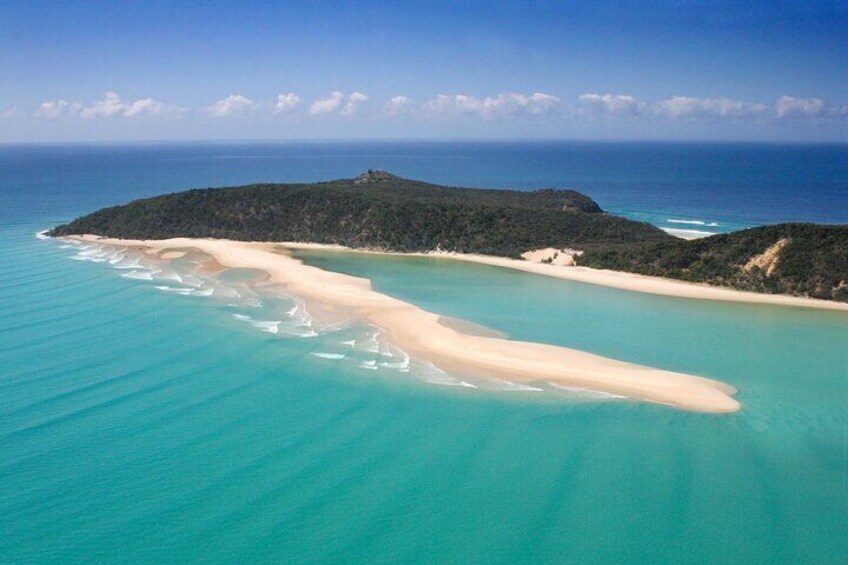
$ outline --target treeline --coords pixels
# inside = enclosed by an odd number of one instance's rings
[[[580,265],[596,268],[618,270],[731,287],[758,292],[788,294],[848,302],[848,226],[833,226],[809,224],[781,224],[754,228],[692,241],[672,240],[635,247],[611,249],[589,249],[579,259]],[[761,257],[770,247],[774,251],[767,265],[756,266],[750,263],[753,258]]]
[[[175,237],[207,237],[254,241],[306,241],[404,252],[442,250],[516,257],[529,249],[551,246],[591,248],[598,246],[610,247],[667,240],[670,236],[650,225],[605,214],[592,199],[575,191],[563,190],[513,191],[452,188],[403,179],[382,172],[370,172],[354,179],[312,184],[268,184],[220,189],[195,190],[156,197],[98,211],[52,230],[52,235],[92,233],[105,236],[138,239],[161,239]]]

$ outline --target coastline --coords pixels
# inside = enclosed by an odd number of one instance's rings
[[[550,277],[630,291],[680,298],[759,304],[848,312],[848,303],[787,295],[765,294],[657,277],[619,271],[602,270],[586,267],[549,264],[485,255],[438,251],[423,253],[404,253],[364,250],[329,244],[285,242],[279,244],[291,249],[339,251],[397,256],[414,256],[449,259],[511,269]]]
[[[445,323],[440,316],[373,290],[367,279],[327,271],[307,265],[289,255],[287,249],[298,248],[297,244],[180,238],[165,240],[125,240],[84,236],[71,239],[110,245],[136,247],[157,252],[177,249],[194,248],[209,254],[222,266],[260,269],[268,273],[272,282],[280,283],[300,298],[349,310],[362,319],[383,328],[395,344],[413,354],[451,371],[507,379],[518,382],[545,381],[563,386],[584,388],[624,396],[631,399],[662,404],[694,412],[723,413],[739,410],[741,404],[731,396],[737,391],[728,384],[702,377],[662,370],[615,360],[563,347],[504,339],[500,337],[475,335],[458,330],[456,324]],[[336,249],[340,246],[323,246]]]

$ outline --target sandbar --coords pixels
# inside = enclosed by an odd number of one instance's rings
[[[731,396],[737,391],[726,383],[702,377],[657,369],[616,360],[564,347],[469,334],[440,322],[440,316],[373,290],[368,279],[323,270],[309,265],[281,251],[281,245],[276,243],[182,238],[163,240],[123,240],[84,236],[76,239],[110,245],[132,246],[158,251],[173,248],[192,247],[209,254],[223,266],[260,269],[268,273],[271,281],[282,284],[296,297],[350,310],[362,319],[385,330],[393,343],[414,355],[432,362],[449,371],[506,379],[517,382],[548,382],[564,386],[590,389],[696,412],[721,413],[739,411],[740,403]]]

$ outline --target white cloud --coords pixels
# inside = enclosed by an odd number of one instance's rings
[[[205,112],[212,117],[226,117],[240,115],[247,115],[252,113],[259,107],[256,103],[250,99],[240,94],[234,94],[222,99],[205,108]]]
[[[529,95],[511,92],[499,94],[493,97],[487,97],[482,100],[465,94],[447,95],[441,94],[423,104],[423,109],[430,114],[441,115],[474,114],[484,117],[505,117],[523,114],[539,115],[549,112],[557,107],[560,101],[556,96],[538,92]]]
[[[584,105],[584,114],[615,117],[635,117],[640,115],[644,109],[644,105],[636,100],[633,96],[620,94],[607,94],[587,93],[579,96],[578,100]]]
[[[775,111],[778,118],[794,118],[817,117],[823,115],[825,108],[825,104],[821,99],[813,98],[800,99],[789,96],[781,96],[775,103]]]
[[[676,120],[699,119],[723,119],[765,117],[769,112],[769,106],[762,104],[753,104],[724,97],[700,98],[685,96],[674,96],[649,104],[639,101],[634,96],[619,94],[602,94],[588,93],[580,96],[579,100],[583,105],[582,111],[578,111],[578,115],[617,117],[658,117]]]
[[[350,94],[347,102],[340,112],[341,115],[353,115],[357,110],[359,106],[368,100],[368,96],[360,92],[354,92]]]
[[[176,117],[182,114],[184,110],[163,103],[152,98],[140,99],[125,105],[125,110],[122,112],[124,117],[150,116],[153,117]]]
[[[118,94],[112,91],[107,91],[103,100],[94,102],[92,106],[83,108],[80,112],[80,116],[84,119],[89,119],[97,117],[111,117],[122,114],[126,109],[124,104],[122,103]]]
[[[318,115],[334,113],[345,116],[350,116],[357,112],[360,106],[370,98],[363,93],[356,91],[347,96],[341,91],[333,91],[326,97],[313,101],[309,108],[310,115]]]
[[[184,111],[179,108],[165,104],[152,98],[141,99],[130,102],[124,102],[116,92],[109,91],[104,94],[104,99],[93,102],[89,107],[76,102],[69,102],[65,100],[45,101],[35,110],[34,117],[51,120],[77,116],[84,119],[148,116],[157,117],[177,117]]]
[[[564,114],[577,118],[584,117],[628,118],[736,122],[744,119],[762,123],[784,119],[806,120],[815,123],[825,120],[844,119],[848,114],[848,105],[828,105],[822,99],[782,96],[772,104],[756,104],[724,97],[702,98],[676,95],[654,102],[643,102],[630,95],[587,93],[579,96],[577,105],[564,108],[557,96],[540,92],[527,93],[505,92],[496,95],[479,98],[468,94],[440,94],[419,105],[406,95],[397,95],[384,102],[380,116],[390,118],[406,115],[441,117],[469,116],[484,119],[504,119]],[[131,119],[180,117],[187,109],[166,104],[153,98],[124,101],[115,91],[107,91],[102,98],[86,105],[61,99],[49,100],[41,103],[32,115],[38,119],[49,120],[76,118],[87,120],[124,118]],[[195,111],[213,118],[290,112],[304,106],[303,101],[295,92],[277,94],[276,101],[258,103],[240,94],[233,94]],[[311,115],[351,116],[360,114],[371,98],[362,92],[334,91],[312,101],[305,110]],[[9,119],[24,115],[16,108],[0,109],[0,119]]]
[[[333,91],[328,97],[315,100],[310,106],[309,113],[313,115],[317,115],[335,112],[337,110],[341,107],[344,97],[343,93],[339,91]]]
[[[386,115],[390,117],[395,117],[407,114],[411,112],[413,108],[413,101],[408,97],[402,95],[398,95],[390,99],[384,106],[383,110]]]
[[[35,117],[45,119],[52,120],[77,115],[82,105],[78,103],[72,103],[61,99],[53,101],[46,101],[42,103],[34,113]]]
[[[287,94],[279,94],[277,97],[277,101],[274,107],[274,113],[280,113],[289,111],[296,107],[300,102],[300,97],[294,93],[289,93]]]
[[[482,113],[482,102],[476,98],[464,94],[448,95],[441,94],[423,104],[423,109],[429,113],[439,115],[444,115],[468,113]]]
[[[554,109],[559,103],[559,99],[552,95],[538,92],[528,95],[513,93],[501,93],[495,97],[488,97],[483,100],[483,114],[489,116],[498,115],[509,116],[523,113],[527,113],[537,115],[546,113]]]
[[[682,96],[674,96],[654,104],[653,109],[655,114],[673,119],[700,118],[724,118],[763,115],[769,108],[762,104],[749,104],[741,101],[724,98],[698,98]]]

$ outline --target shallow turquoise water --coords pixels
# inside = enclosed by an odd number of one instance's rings
[[[0,511],[5,518],[0,554],[3,561],[220,561],[235,560],[514,561],[837,562],[847,548],[842,529],[846,515],[845,405],[846,323],[839,315],[801,310],[717,305],[655,298],[489,268],[435,260],[313,255],[311,262],[372,277],[377,288],[433,310],[508,331],[513,337],[576,346],[621,358],[722,378],[738,386],[745,410],[729,416],[706,416],[629,403],[585,404],[521,393],[486,393],[431,386],[398,377],[379,377],[309,356],[315,341],[258,333],[237,324],[221,301],[160,293],[147,282],[123,279],[103,264],[71,262],[57,245],[20,234],[2,249],[4,263],[2,333]]]
[[[121,175],[97,174],[70,159],[67,171],[32,170],[24,183],[0,174],[2,190],[57,190],[52,198],[22,192],[0,216],[0,563],[177,562],[345,562],[840,563],[848,551],[844,527],[848,519],[848,320],[843,314],[770,307],[717,304],[647,296],[485,267],[445,261],[311,253],[310,263],[371,278],[379,290],[438,312],[507,332],[511,337],[571,346],[622,359],[719,378],[737,386],[745,409],[733,415],[710,416],[627,402],[584,403],[540,393],[499,393],[441,386],[308,355],[328,348],[330,337],[303,339],[265,333],[235,318],[227,301],[157,291],[155,281],[128,280],[106,264],[68,260],[75,250],[33,238],[35,232],[90,207],[124,199],[167,184],[168,174],[150,169],[131,183]],[[250,278],[251,273],[236,272],[228,282]],[[255,317],[272,317],[271,305]]]

